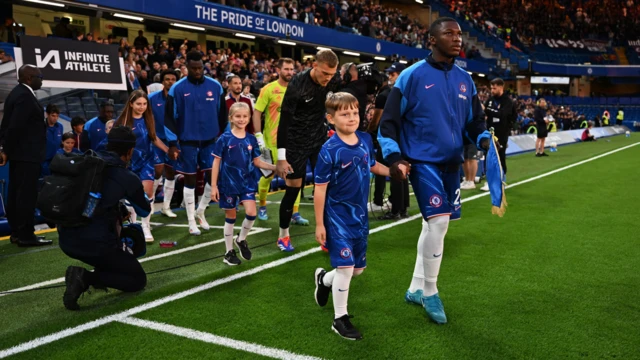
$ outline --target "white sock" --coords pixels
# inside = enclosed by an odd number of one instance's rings
[[[135,223],[137,219],[137,215],[134,208],[130,206],[126,206],[126,207],[130,214],[130,221],[131,223]]]
[[[337,319],[348,314],[347,306],[350,282],[353,275],[354,267],[349,267],[347,268],[339,268],[335,270],[335,275],[332,284],[333,301],[335,314],[333,319]]]
[[[163,190],[164,194],[163,209],[170,209],[170,206],[172,198],[174,193],[175,187],[175,179],[173,180],[165,180],[164,184],[164,188]]]
[[[141,218],[141,221],[142,227],[146,227],[150,229],[150,220],[151,214],[153,211],[154,198],[150,198],[149,201],[151,207],[151,211],[148,216],[144,217]]]
[[[161,177],[158,179],[154,179],[153,188],[153,190],[154,198],[158,188],[162,183],[163,178]]]
[[[280,228],[279,233],[279,239],[284,238],[289,236],[289,231],[288,227],[287,229]]]
[[[326,273],[325,274],[323,278],[323,284],[328,287],[331,287],[333,283],[336,272],[335,268],[334,270],[331,271]]]
[[[202,213],[204,212],[211,200],[211,185],[207,182],[204,189],[203,195],[200,200],[197,212]]]
[[[427,222],[423,218],[423,227],[418,241],[417,248],[417,252],[416,261],[413,274],[411,283],[409,289],[409,291],[413,293],[419,290],[423,290],[424,276],[423,255],[424,242],[428,228]]]
[[[185,206],[189,222],[195,222],[195,190],[194,188],[190,188],[184,187],[183,193],[185,202]]]
[[[438,293],[437,285],[437,280],[443,255],[444,239],[448,229],[449,221],[449,216],[439,216],[430,219],[422,227],[427,227],[426,236],[424,237],[423,258],[424,273],[425,275],[423,292],[423,296],[431,296]]]
[[[233,238],[235,219],[225,219],[224,230],[224,237],[225,241],[226,251],[225,253],[233,249]],[[229,221],[233,221],[234,222],[229,222]]]
[[[255,221],[255,216],[252,217],[246,216],[242,224],[242,228],[239,234],[238,242],[239,241],[241,241],[246,240],[247,236],[251,229]]]

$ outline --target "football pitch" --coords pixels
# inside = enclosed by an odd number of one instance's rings
[[[491,214],[489,196],[479,191],[463,191],[462,220],[450,223],[438,285],[449,323],[439,326],[429,321],[422,307],[404,303],[404,294],[411,280],[421,222],[415,198],[411,198],[410,218],[394,222],[372,219],[367,258],[368,268],[351,282],[349,304],[352,322],[364,335],[361,341],[346,341],[330,330],[333,317],[332,300],[324,309],[315,305],[313,275],[316,267],[330,268],[328,256],[315,243],[312,202],[304,199],[299,211],[312,222],[310,226],[290,228],[295,252],[287,255],[277,250],[279,192],[270,196],[269,221],[257,221],[248,241],[253,250],[253,259],[233,268],[222,263],[224,213],[213,203],[206,211],[212,229],[197,237],[188,236],[185,212],[178,212],[177,220],[153,215],[155,243],[149,247],[142,266],[149,274],[146,290],[132,294],[94,290],[79,299],[80,311],[67,311],[62,304],[65,267],[82,264],[66,257],[58,247],[22,249],[0,240],[0,358],[33,359],[260,359],[461,359],[640,358],[640,270],[639,168],[640,148],[637,136],[619,136],[565,147],[543,159],[529,153],[508,158],[507,213],[503,219]],[[178,241],[177,248],[161,248],[158,243],[164,240]],[[57,244],[57,234],[52,232],[46,235]],[[28,291],[5,294],[17,288]],[[244,216],[240,211],[236,227]]]

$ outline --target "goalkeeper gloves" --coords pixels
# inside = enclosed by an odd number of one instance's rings
[[[265,143],[263,134],[260,132],[256,132],[255,135],[256,138],[260,148],[261,153],[265,153],[266,149],[266,143]]]

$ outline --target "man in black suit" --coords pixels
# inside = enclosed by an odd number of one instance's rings
[[[34,217],[38,192],[38,181],[41,170],[41,164],[44,160],[46,155],[46,126],[44,118],[44,112],[35,95],[35,91],[41,88],[43,78],[39,69],[32,65],[24,65],[18,70],[19,83],[6,98],[3,118],[0,127],[0,166],[4,166],[7,161],[11,161],[9,172],[9,190],[7,202],[7,218],[12,231],[11,242],[16,243],[20,246],[31,246],[50,245],[52,241],[37,237],[34,233]]]

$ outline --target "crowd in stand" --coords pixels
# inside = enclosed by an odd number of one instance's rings
[[[626,45],[625,41],[640,37],[640,3],[633,0],[553,0],[527,0],[498,2],[490,0],[479,0],[471,2],[448,0],[444,1],[456,15],[472,23],[479,29],[503,39],[508,42],[516,36],[523,44],[535,44],[537,39],[553,39],[570,40],[595,39],[612,41],[612,45]]]
[[[416,19],[411,19],[399,9],[371,4],[370,0],[338,0],[334,2],[314,0],[227,0],[226,4],[291,20],[302,22],[309,25],[321,26],[371,37],[378,39],[418,48],[428,48],[427,27]]]

